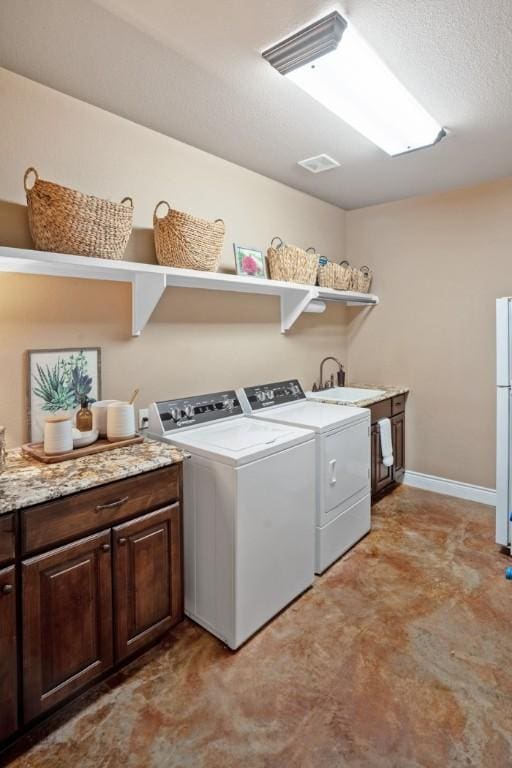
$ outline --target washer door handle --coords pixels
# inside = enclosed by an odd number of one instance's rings
[[[336,466],[337,460],[333,459],[329,461],[330,476],[329,483],[331,486],[336,484],[337,480],[336,479]]]

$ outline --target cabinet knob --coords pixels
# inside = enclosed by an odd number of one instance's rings
[[[106,552],[110,551],[111,547],[111,545],[107,543],[105,543],[101,545],[101,549],[105,552]]]
[[[1,592],[3,595],[7,595],[12,593],[14,588],[12,584],[3,584],[1,588]]]
[[[117,540],[119,545],[123,545],[126,544],[127,539],[125,537],[121,537]]]

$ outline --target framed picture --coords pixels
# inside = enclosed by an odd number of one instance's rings
[[[251,277],[266,278],[266,268],[265,259],[261,251],[251,248],[240,246],[234,243],[233,245],[234,249],[236,268],[237,274]]]
[[[101,348],[76,348],[70,349],[28,350],[27,383],[28,431],[30,442],[39,442],[43,439],[45,419],[50,415],[65,413],[74,414],[85,397],[91,402],[101,399]]]

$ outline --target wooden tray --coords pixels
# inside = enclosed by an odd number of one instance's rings
[[[114,442],[110,442],[105,438],[101,438],[89,446],[74,449],[70,452],[54,455],[48,455],[44,453],[43,443],[29,443],[22,446],[23,453],[44,463],[48,464],[52,464],[91,455],[102,452],[129,446],[142,443],[144,439],[143,435]]]

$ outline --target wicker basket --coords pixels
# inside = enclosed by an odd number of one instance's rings
[[[36,170],[32,167],[27,169],[24,176],[24,185],[27,201],[29,227],[35,247],[40,250],[109,259],[121,259],[124,253],[132,230],[133,202],[128,196],[119,203],[101,199],[39,178]],[[34,173],[35,181],[32,187],[28,188],[28,177]],[[129,207],[122,204],[129,201]]]
[[[160,201],[156,206],[153,214],[154,236],[157,259],[160,265],[216,272],[224,243],[225,226],[222,219],[218,219],[212,222],[172,209],[166,201]],[[165,216],[160,219],[157,215],[158,208],[163,204],[167,206],[168,210]]]
[[[340,290],[355,290],[353,287],[355,270],[350,265],[348,261],[344,261],[339,264],[333,262],[329,262],[323,266],[320,266],[318,272],[319,286],[326,288],[330,288]]]
[[[294,282],[314,285],[316,281],[318,269],[318,254],[315,253],[311,254],[296,246],[292,245],[285,245],[280,238],[273,238],[267,253],[270,275],[272,279],[287,282]],[[277,246],[273,247],[276,240],[279,241]]]
[[[352,290],[357,291],[363,293],[368,293],[370,288],[373,275],[372,271],[366,266],[361,266],[358,270],[354,270],[354,277]]]

